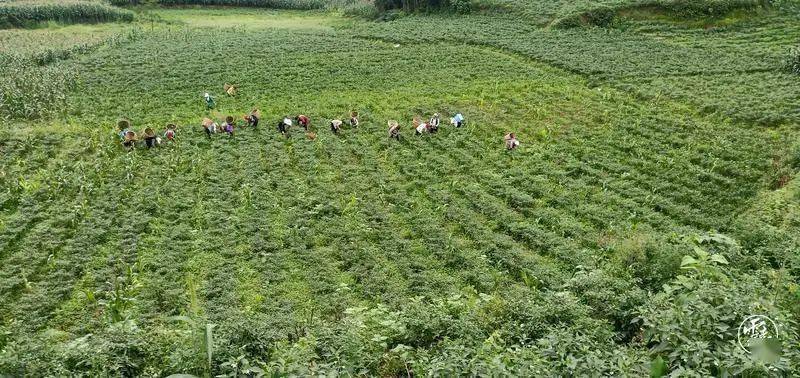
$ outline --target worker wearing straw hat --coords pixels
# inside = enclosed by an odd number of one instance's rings
[[[430,119],[428,124],[430,132],[435,134],[438,130],[440,123],[440,117],[439,113],[435,113]]]
[[[215,106],[215,101],[213,97],[207,92],[205,93],[204,94],[204,99],[206,103],[206,108],[210,110],[210,109],[214,109],[216,105]]]
[[[464,123],[464,116],[459,112],[452,118],[451,119],[451,124],[458,128],[462,127]]]
[[[143,137],[147,148],[149,149],[153,147],[157,144],[159,143],[158,137],[157,136],[153,128],[151,127],[146,127],[143,133]]]
[[[225,122],[223,126],[223,130],[231,137],[235,136],[234,135],[234,117],[230,115],[226,117]]]
[[[131,124],[129,120],[125,119],[118,120],[117,127],[118,128],[117,132],[121,140],[124,140],[127,134],[127,133],[131,128]]]
[[[173,142],[175,141],[176,129],[176,125],[171,123],[167,125],[164,134],[164,138],[168,141]]]
[[[212,134],[216,133],[217,129],[217,125],[214,121],[209,118],[204,118],[202,122],[202,125],[206,134],[210,140]]]
[[[223,88],[227,95],[232,97],[237,95],[237,87],[234,85],[226,83],[227,84],[224,84]]]
[[[137,138],[135,132],[131,130],[127,130],[125,134],[125,136],[122,142],[122,145],[129,151],[133,150],[137,141]]]
[[[390,140],[392,138],[399,140],[400,136],[400,127],[397,121],[393,120],[390,120],[387,122],[389,127],[388,131]]]
[[[288,130],[292,125],[292,122],[288,115],[281,119],[278,123],[278,129],[281,134],[288,138],[289,137]]]
[[[299,114],[301,115],[297,115],[295,119],[299,125],[303,127],[305,131],[308,131],[309,123],[310,125],[310,119],[305,115]]]
[[[338,133],[340,129],[343,122],[342,121],[338,119],[335,119],[330,122],[330,127],[332,132],[334,133]]]
[[[518,147],[520,143],[517,139],[515,133],[511,132],[504,136],[505,145],[507,150],[512,150],[517,148]]]
[[[250,114],[243,117],[246,122],[247,122],[247,126],[251,126],[254,128],[256,128],[261,117],[260,111],[257,109],[253,109]]]
[[[359,118],[358,120],[359,113],[356,111],[352,111],[350,115],[350,120],[349,122],[351,127],[356,128],[359,126]]]
[[[427,131],[428,131],[428,127],[427,123],[422,122],[419,117],[414,117],[412,124],[414,125],[416,135],[420,135]]]

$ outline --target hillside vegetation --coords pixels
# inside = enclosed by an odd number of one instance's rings
[[[378,21],[343,17],[337,12],[205,7],[131,7],[135,21],[0,30],[0,198],[0,376],[298,376],[321,375],[406,376],[792,376],[800,373],[800,188],[800,76],[792,72],[792,50],[800,41],[796,9],[786,4],[710,17],[616,12],[607,27],[555,28],[552,23],[583,2],[470,3],[469,14],[388,12]],[[135,132],[177,124],[177,141],[153,148],[122,149],[116,128],[120,119],[129,119]],[[778,334],[755,355],[740,345],[740,327],[746,316],[764,314],[780,326]],[[257,107],[263,116],[257,129],[238,124],[234,136],[204,134],[201,119],[243,115]],[[436,113],[466,115],[466,127],[443,126],[437,134],[413,135],[411,119]],[[295,125],[284,138],[275,126],[284,116],[309,115],[313,139]],[[362,124],[331,134],[328,122],[346,117],[357,110]],[[514,131],[521,140],[519,150],[504,150],[503,134]],[[386,138],[389,119],[401,122],[401,140]],[[207,109],[202,96],[209,91],[216,99],[215,109]],[[237,84],[236,97],[223,94],[225,83]]]
[[[66,0],[57,2],[45,0],[25,0],[23,1],[12,1],[0,2],[0,29],[31,26],[41,22],[52,21],[63,23],[95,23],[115,21],[132,21],[134,16],[133,12],[108,5],[99,1],[81,0]]]

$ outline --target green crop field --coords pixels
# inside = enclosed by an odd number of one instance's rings
[[[341,1],[112,1],[75,1],[51,6],[77,6],[63,15],[36,10],[37,1],[0,1],[0,43],[0,347],[0,376],[432,376],[744,376],[795,376],[800,374],[800,106],[800,6],[794,1],[706,0],[706,8],[680,1],[451,1],[434,8],[408,3]],[[161,136],[169,122],[177,125],[176,139],[148,150],[142,142],[128,152],[121,144],[116,123],[127,118],[137,135],[152,127]],[[234,135],[206,135],[201,124],[205,116],[221,122],[229,114],[238,120]],[[442,113],[440,132],[415,136],[411,120]],[[296,125],[281,136],[276,123],[299,114],[309,115],[312,135]],[[750,334],[748,316],[768,317],[764,339]],[[263,115],[257,128],[243,126],[242,117],[256,107]],[[82,7],[97,6],[118,17],[85,17]],[[388,139],[388,119],[401,124],[401,139]],[[515,131],[521,147],[506,151],[503,137]],[[464,127],[451,127],[448,118],[460,112],[468,119]],[[360,113],[357,129],[346,124],[351,110]],[[338,135],[329,130],[333,119],[346,120]],[[207,109],[204,92],[214,96],[215,108]],[[225,94],[224,84],[235,84],[236,96]]]

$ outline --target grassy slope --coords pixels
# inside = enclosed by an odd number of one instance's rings
[[[306,329],[320,338],[319,349],[333,353],[349,339],[355,315],[343,315],[343,309],[384,304],[404,318],[443,317],[451,311],[435,303],[449,298],[477,314],[425,325],[407,321],[407,331],[386,334],[391,343],[416,343],[422,349],[433,346],[442,334],[470,346],[505,328],[520,339],[552,336],[559,328],[587,331],[597,339],[627,315],[615,312],[639,302],[621,295],[659,287],[673,272],[638,271],[627,266],[627,257],[657,247],[659,252],[643,265],[674,265],[686,248],[670,235],[717,229],[736,231],[730,225],[750,204],[769,185],[770,156],[779,154],[787,136],[693,113],[693,109],[672,101],[642,101],[610,87],[591,89],[585,77],[527,59],[532,56],[588,76],[617,79],[621,69],[603,62],[613,55],[594,55],[594,62],[536,45],[520,46],[502,38],[499,31],[474,33],[477,46],[450,44],[465,39],[443,26],[435,35],[407,34],[400,48],[371,38],[398,38],[377,24],[352,32],[317,27],[328,24],[315,16],[288,30],[263,30],[270,20],[228,30],[157,29],[132,44],[103,50],[81,59],[84,86],[70,98],[71,112],[54,135],[51,124],[2,127],[4,190],[0,223],[0,320],[11,333],[3,367],[13,374],[25,362],[28,374],[62,374],[74,360],[84,361],[80,369],[113,370],[124,351],[145,363],[132,373],[166,374],[178,371],[202,371],[202,359],[190,366],[193,338],[167,316],[185,314],[217,324],[217,365],[245,344],[266,345]],[[240,130],[236,140],[205,140],[197,124],[203,113],[200,95],[208,89],[219,94],[223,82],[240,83],[241,95],[233,100],[218,95],[220,114],[240,114],[257,104],[266,118],[258,131]],[[103,307],[86,299],[85,290],[108,294],[110,280],[136,261],[140,263],[136,302],[129,311],[142,330],[125,334],[107,326]],[[132,118],[136,127],[180,123],[178,146],[121,154],[109,129],[120,115]],[[465,111],[471,122],[466,130],[445,129],[436,137],[413,138],[407,127],[400,145],[385,139],[385,119],[408,120],[417,113]],[[521,295],[560,315],[536,320],[551,327],[523,337],[513,313],[493,314],[494,301],[481,302],[475,291],[510,301]],[[624,40],[633,74],[677,72],[684,56],[651,68],[639,53],[660,45],[645,37],[611,33],[610,46]],[[311,114],[320,138],[310,143],[296,129],[291,140],[279,138],[272,125],[279,116],[300,112]],[[622,285],[599,284],[608,295],[609,312],[569,278],[582,269],[615,277]],[[325,121],[355,108],[363,114],[362,128],[337,137],[325,132]],[[370,334],[363,337],[364,355],[340,355],[344,364],[369,367],[373,373],[383,351]],[[717,53],[687,48],[693,55],[690,68],[702,74],[720,70]],[[517,130],[525,148],[512,155],[502,151],[500,137],[507,130]],[[575,43],[590,34],[530,31],[530,35]],[[228,18],[211,20],[207,12],[190,11],[189,23],[232,25]],[[426,25],[428,19],[412,18],[384,25],[402,31],[408,22]],[[281,28],[287,27],[285,13],[268,13]],[[520,273],[536,278],[533,290]],[[88,332],[97,336],[67,343]]]
[[[411,43],[444,41],[488,46],[502,49],[566,69],[590,78],[595,85],[602,84],[634,92],[654,100],[667,97],[693,104],[698,111],[714,113],[739,121],[769,125],[794,124],[800,122],[797,104],[800,99],[800,76],[785,74],[783,65],[789,50],[800,37],[796,32],[797,19],[794,11],[786,10],[767,14],[756,20],[746,19],[732,25],[715,27],[713,22],[705,29],[689,28],[673,20],[626,21],[610,29],[583,28],[568,30],[549,30],[528,24],[514,15],[475,15],[455,18],[451,16],[406,17],[395,21],[357,27],[355,33],[364,37]],[[702,85],[695,85],[695,80],[702,81]],[[481,27],[491,23],[491,28]]]

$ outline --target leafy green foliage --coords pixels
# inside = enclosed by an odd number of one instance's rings
[[[68,28],[66,33],[49,33],[45,31],[27,31],[20,33],[7,32],[4,36],[9,43],[0,52],[0,71],[6,79],[0,82],[0,118],[9,119],[33,119],[61,115],[66,108],[68,92],[76,87],[78,74],[76,68],[68,62],[61,62],[77,55],[86,54],[103,46],[114,47],[135,39],[141,35],[138,29],[117,32],[113,29],[106,34],[78,29],[78,33],[67,34],[75,29]],[[48,43],[42,44],[45,39]]]
[[[685,256],[682,265],[688,274],[679,276],[642,309],[642,321],[645,329],[644,339],[651,347],[651,352],[659,358],[665,358],[672,372],[687,375],[719,376],[724,375],[768,375],[791,372],[795,369],[789,362],[797,357],[797,332],[794,320],[789,312],[775,306],[776,302],[768,298],[791,296],[783,284],[764,286],[758,275],[736,273],[726,268],[728,261],[722,254],[710,253],[696,244],[694,254]],[[739,347],[737,336],[742,319],[749,314],[764,314],[781,324],[789,324],[778,348],[778,355],[763,359],[751,354]],[[705,243],[724,243],[722,249],[731,254],[736,247],[726,238],[704,238]]]
[[[733,41],[747,36],[747,31],[719,32],[718,37],[656,23],[617,25],[619,29],[545,30],[510,17],[414,15],[383,23],[360,22],[332,28],[304,22],[299,13],[247,9],[262,23],[232,27],[213,15],[224,10],[171,9],[151,12],[203,19],[200,28],[189,22],[149,26],[125,44],[110,44],[47,66],[79,67],[78,87],[68,93],[62,119],[0,126],[0,374],[43,376],[295,375],[436,376],[634,376],[793,373],[798,365],[796,312],[800,306],[794,253],[782,251],[797,234],[795,180],[771,192],[775,167],[794,169],[794,129],[746,127],[676,102],[633,95],[615,86],[659,75],[701,78],[739,69],[724,57],[753,49],[737,60],[744,69],[773,69],[772,56],[790,32],[763,26],[764,41],[737,48]],[[772,316],[782,326],[782,358],[763,363],[735,347],[735,334],[742,317],[756,311]],[[115,129],[119,118],[130,119],[135,130],[177,123],[177,142],[151,150],[122,151]],[[257,106],[263,115],[259,129],[238,128],[235,138],[206,138],[198,124],[203,117],[239,116]],[[465,128],[442,127],[438,135],[409,136],[410,119],[437,111],[447,115],[462,111],[470,119]],[[300,112],[310,115],[315,140],[293,127],[286,139],[274,129],[275,121]],[[355,110],[361,114],[361,126],[332,136],[326,124]],[[510,153],[502,148],[502,134],[515,130],[524,147]],[[386,119],[401,121],[403,140],[386,139]],[[206,110],[201,96],[206,90],[217,96],[217,110]],[[220,96],[224,82],[240,85],[237,97]]]
[[[695,17],[718,17],[739,9],[755,9],[769,6],[769,0],[645,0],[641,6],[654,6],[665,10],[680,17],[694,18]]]
[[[557,19],[553,21],[552,26],[560,28],[572,28],[587,25],[603,27],[609,26],[614,20],[616,16],[617,10],[607,6],[601,6],[584,11],[573,13]]]
[[[43,0],[35,1],[22,1],[0,2],[0,28],[23,27],[46,21],[54,21],[62,23],[94,23],[116,21],[133,21],[134,13],[130,11],[117,8],[101,2],[82,0],[51,1]]]
[[[787,69],[793,73],[800,74],[800,46],[791,49],[786,64]]]
[[[5,78],[0,84],[0,115],[4,118],[10,117],[21,118],[36,118],[57,115],[66,109],[67,92],[75,87],[77,75],[75,67],[63,66],[50,66],[42,67],[26,58],[6,55],[0,58],[0,70]]]
[[[773,13],[754,20],[746,20],[735,26],[710,29],[689,27],[670,21],[626,21],[608,30],[543,28],[534,26],[514,15],[488,15],[476,14],[460,16],[456,22],[452,16],[411,16],[375,25],[358,25],[356,33],[366,37],[405,43],[432,43],[443,40],[490,46],[532,58],[588,77],[592,86],[605,85],[631,92],[655,103],[677,100],[688,103],[700,113],[711,113],[740,122],[750,122],[773,126],[799,122],[800,118],[796,105],[800,92],[800,77],[782,72],[788,46],[795,46],[800,34],[795,26],[797,18],[794,14]],[[754,29],[762,38],[752,40]],[[494,28],[481,28],[488,24]]]

